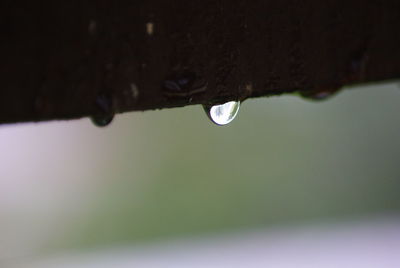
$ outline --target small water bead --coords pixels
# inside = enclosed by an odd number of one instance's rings
[[[99,93],[95,100],[95,103],[96,113],[91,116],[91,120],[93,124],[99,127],[104,127],[110,124],[112,121],[114,117],[113,107],[112,102],[112,97],[107,94],[103,93]]]
[[[112,114],[110,115],[95,115],[91,116],[91,120],[94,125],[100,127],[104,127],[110,124],[112,121],[114,117],[114,115]]]
[[[229,123],[237,116],[240,106],[240,101],[231,101],[223,104],[210,106],[204,105],[203,106],[203,107],[207,115],[212,122],[220,126],[225,125]]]
[[[186,71],[185,71],[171,75],[164,81],[162,86],[164,95],[169,97],[184,98],[190,97],[196,94],[202,93],[202,92],[206,91],[207,83],[194,72]]]
[[[303,98],[315,101],[322,101],[328,99],[333,96],[339,91],[337,90],[321,90],[323,91],[305,92],[301,92],[299,93]]]

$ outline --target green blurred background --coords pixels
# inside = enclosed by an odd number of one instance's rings
[[[0,131],[1,161],[3,166],[0,173],[0,259],[5,260],[51,254],[71,250],[83,250],[125,244],[139,244],[144,242],[171,238],[273,226],[293,225],[319,221],[335,221],[379,213],[398,213],[400,206],[400,138],[400,127],[398,117],[400,113],[400,90],[396,83],[347,88],[326,102],[311,102],[296,96],[286,96],[252,99],[244,102],[236,119],[229,126],[219,127],[212,124],[199,106],[118,115],[110,126],[100,129],[92,125],[88,119],[65,122],[55,122],[1,126]]]

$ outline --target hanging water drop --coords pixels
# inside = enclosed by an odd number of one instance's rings
[[[197,94],[202,93],[206,91],[207,85],[206,81],[200,77],[196,73],[192,72],[186,70],[186,71],[175,73],[167,77],[167,78],[163,83],[162,87],[164,95],[168,97],[183,98],[189,98]]]
[[[112,102],[112,97],[107,94],[103,93],[99,93],[96,98],[95,101],[95,108],[96,112],[91,116],[91,120],[93,124],[99,127],[104,127],[110,124],[112,121],[114,117],[113,107]]]
[[[210,106],[204,105],[203,106],[204,110],[205,110],[207,115],[213,123],[217,124],[218,125],[225,125],[231,122],[236,116],[239,110],[240,106],[240,101],[231,101],[223,104]]]
[[[104,127],[110,124],[112,121],[114,117],[114,115],[112,114],[110,115],[97,115],[91,116],[91,120],[93,123],[95,125],[99,127]]]
[[[323,91],[305,92],[301,92],[299,93],[303,98],[315,101],[322,101],[328,99],[333,96],[339,91],[337,90],[321,90]]]

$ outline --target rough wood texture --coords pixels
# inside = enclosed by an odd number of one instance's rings
[[[345,84],[400,78],[400,1],[328,0],[283,1],[271,0],[183,0],[171,1],[151,0],[53,1],[3,0],[0,4],[0,83],[0,123],[11,122],[77,118],[98,113],[108,109],[119,112],[182,106],[203,103],[211,103],[298,91],[314,92],[324,90],[334,90]],[[101,98],[109,98],[110,103],[105,106]]]

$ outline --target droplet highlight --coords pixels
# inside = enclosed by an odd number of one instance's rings
[[[223,104],[210,106],[204,105],[203,106],[203,107],[207,115],[212,122],[220,126],[228,124],[237,116],[240,106],[240,101],[231,101]]]

